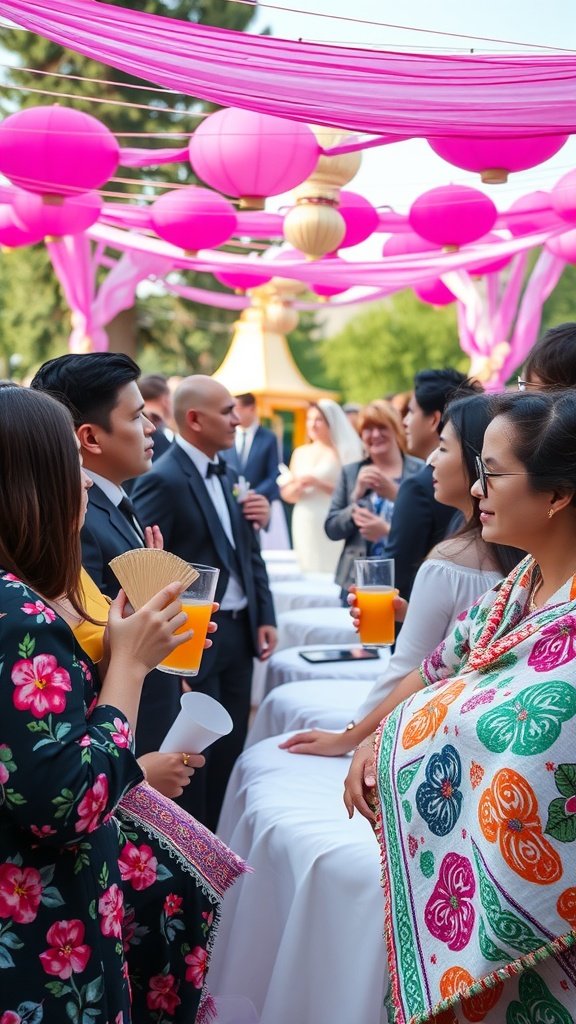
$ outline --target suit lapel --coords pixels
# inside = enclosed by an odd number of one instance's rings
[[[104,493],[97,484],[93,484],[88,493],[89,502],[96,506],[106,513],[114,529],[119,533],[131,549],[138,547],[144,547],[136,532],[129,525],[127,520],[124,516]]]

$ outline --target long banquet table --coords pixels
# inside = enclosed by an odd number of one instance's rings
[[[378,846],[368,822],[357,814],[349,822],[342,801],[343,781],[349,766],[349,758],[314,758],[289,754],[278,749],[277,736],[246,750],[237,763],[230,780],[218,830],[223,839],[253,867],[253,873],[243,876],[225,897],[222,920],[208,979],[209,989],[217,996],[243,996],[255,1006],[261,1024],[384,1024],[383,997],[387,982],[383,936],[383,899],[380,887]]]

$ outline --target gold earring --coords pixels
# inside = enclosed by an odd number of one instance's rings
[[[548,518],[551,519],[555,513],[555,509],[551,507],[548,511]]]

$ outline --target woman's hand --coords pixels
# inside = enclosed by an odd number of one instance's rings
[[[353,502],[364,496],[368,491],[373,491],[382,497],[394,501],[398,490],[398,485],[380,469],[373,464],[370,464],[360,469],[351,495]]]
[[[356,749],[344,786],[344,803],[348,812],[348,817],[352,818],[355,808],[372,823],[376,821],[376,816],[370,805],[374,803],[376,798],[376,779],[373,737],[363,743]]]
[[[352,619],[355,630],[359,633],[360,623],[360,617],[361,613],[357,603],[356,590],[356,584],[349,587],[347,602],[350,608],[350,615]],[[394,618],[395,622],[404,622],[409,606],[407,601],[398,595],[396,595],[393,600]]]
[[[306,754],[322,756],[340,756],[349,752],[353,747],[349,740],[347,732],[334,733],[316,729],[298,733],[279,744],[279,748],[297,754]]]
[[[152,752],[138,758],[138,762],[145,774],[148,783],[166,797],[175,798],[180,796],[197,768],[202,768],[205,764],[205,759],[202,754],[190,753],[168,753]]]
[[[183,589],[182,583],[172,583],[157,594],[138,611],[129,613],[127,596],[122,589],[111,604],[108,621],[111,657],[110,664],[120,662],[142,667],[144,676],[150,671],[172,651],[192,636],[192,630],[187,630],[175,635],[175,631],[187,622],[179,597]]]
[[[352,509],[352,520],[358,528],[361,536],[368,541],[373,542],[380,540],[388,535],[390,528],[389,524],[379,516],[361,506],[355,505]]]

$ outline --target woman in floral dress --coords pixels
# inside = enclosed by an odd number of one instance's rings
[[[390,985],[388,1013],[394,1023],[574,1024],[576,1008],[576,395],[560,393],[507,395],[495,399],[495,418],[487,429],[472,495],[479,499],[484,540],[520,546],[531,553],[497,588],[480,598],[420,669],[406,677],[391,701],[374,743],[359,746],[346,783],[345,802],[351,815],[356,807],[374,823],[381,847]]]
[[[72,615],[86,617],[81,594],[79,534],[90,480],[82,473],[71,420],[64,407],[47,396],[12,385],[0,386],[0,1021],[4,1024],[128,1024],[132,1019],[126,952],[135,936],[127,910],[129,888],[138,896],[156,881],[163,882],[165,928],[176,932],[181,906],[169,883],[171,864],[162,864],[160,848],[148,844],[150,807],[141,796],[143,775],[133,754],[132,734],[144,675],[189,634],[172,635],[184,621],[176,585],[166,588],[138,612],[124,618],[125,597],[121,594],[109,610],[110,651],[102,681],[67,624]],[[144,1000],[148,1021],[170,1022],[181,1000],[174,981],[163,969],[147,979]],[[206,958],[206,938],[201,946],[188,945],[188,983],[200,993]],[[197,922],[198,934],[211,930],[210,888],[207,882],[205,916]],[[185,838],[174,834],[170,857],[184,859]],[[121,801],[122,833],[114,815]]]

